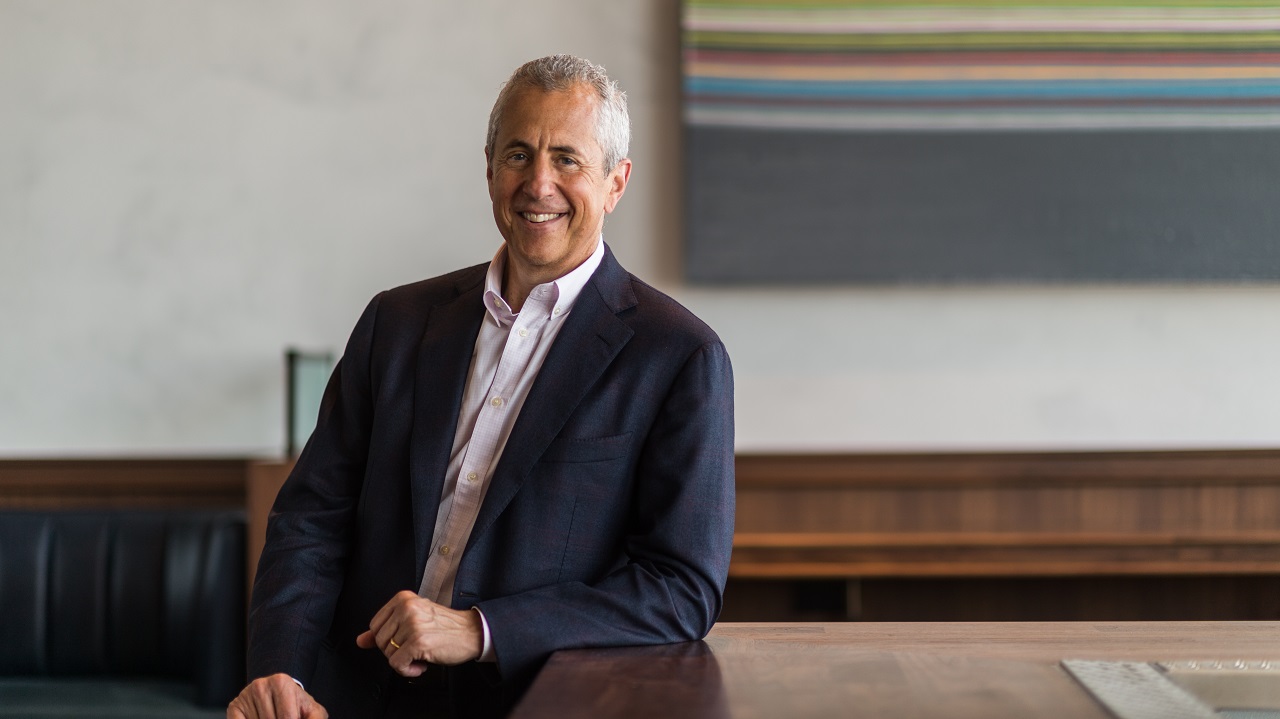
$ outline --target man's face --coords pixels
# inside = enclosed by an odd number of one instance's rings
[[[597,97],[589,87],[579,85],[564,91],[546,92],[526,87],[512,94],[502,114],[486,174],[495,221],[508,249],[509,276],[542,283],[566,274],[589,257],[600,234],[605,216],[613,210],[625,190],[631,163],[625,159],[609,172],[604,172],[603,151],[595,137]]]

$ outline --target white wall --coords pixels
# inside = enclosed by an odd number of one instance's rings
[[[500,240],[491,221],[483,180],[482,129],[497,86],[520,61],[552,52],[576,52],[604,64],[629,91],[635,126],[633,181],[605,234],[625,265],[683,300],[721,332],[736,363],[739,450],[1241,447],[1280,446],[1280,334],[1274,330],[1280,287],[688,289],[681,281],[677,0],[506,0],[349,2],[345,0],[0,0],[0,456],[275,454],[283,444],[282,351],[288,345],[338,349],[366,300],[380,289],[488,259]]]

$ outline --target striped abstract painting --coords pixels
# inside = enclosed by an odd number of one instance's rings
[[[1268,279],[1280,277],[1280,253],[1261,246],[1280,244],[1280,200],[1280,1],[1126,0],[1054,0],[1046,3],[944,0],[685,0],[683,16],[683,84],[689,180],[689,276],[709,281],[952,280],[1097,280]],[[733,219],[765,202],[806,211],[777,227]],[[813,251],[793,260],[776,248],[798,244]],[[819,237],[779,238],[775,231],[795,233],[802,227]],[[817,203],[815,193],[847,206],[844,212]],[[813,256],[838,260],[814,269]]]
[[[687,118],[693,124],[761,127],[876,128],[1026,128],[1277,126],[1280,116],[1280,3],[1243,0],[1228,3],[1127,1],[1123,6],[1079,0],[1039,4],[1011,2],[962,3],[958,2],[765,2],[704,0],[685,4],[685,51]]]

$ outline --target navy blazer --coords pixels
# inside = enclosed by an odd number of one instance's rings
[[[602,263],[583,289],[536,378],[497,466],[458,569],[452,606],[481,608],[491,628],[497,664],[471,663],[447,670],[459,714],[500,714],[510,707],[546,656],[561,648],[667,643],[703,638],[719,614],[731,549],[734,511],[733,384],[728,354],[714,332],[680,305],[626,272],[607,248]],[[395,677],[380,652],[356,648],[354,641],[380,607],[400,590],[417,591],[425,566],[474,345],[483,317],[485,264],[381,293],[366,308],[326,389],[316,429],[275,502],[254,588],[250,619],[249,678],[285,671],[302,682],[334,716],[379,716]]]

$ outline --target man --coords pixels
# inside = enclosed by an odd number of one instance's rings
[[[274,505],[254,589],[250,620],[249,685],[227,710],[232,719],[315,717],[498,716],[507,713],[549,653],[562,648],[663,643],[704,637],[719,612],[731,546],[734,496],[731,367],[716,334],[682,307],[621,269],[601,237],[603,222],[624,194],[631,168],[625,96],[600,68],[573,56],[552,56],[522,65],[503,87],[491,113],[485,149],[489,195],[503,245],[490,263],[381,293],[365,309],[326,390],[316,429]]]

